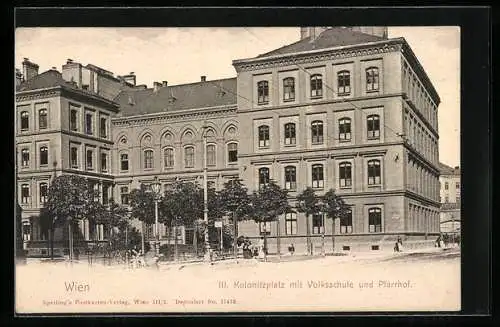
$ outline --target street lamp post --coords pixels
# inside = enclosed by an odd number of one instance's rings
[[[204,236],[205,250],[204,261],[210,263],[211,261],[211,252],[209,240],[208,223],[208,183],[207,178],[208,180],[207,173],[207,143],[206,126],[204,126],[203,139],[203,146],[204,150],[203,163],[204,161],[203,170],[203,179],[204,201],[204,211],[203,209],[205,227],[204,232]]]
[[[158,182],[158,178],[156,176],[155,179],[151,186],[152,191],[153,191],[155,207],[155,238],[155,252],[156,256],[159,256],[159,251],[160,243],[159,237],[158,210],[158,204],[160,197],[161,188],[161,184]]]

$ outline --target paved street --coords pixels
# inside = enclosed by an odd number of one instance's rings
[[[108,266],[96,265],[91,268],[85,263],[76,263],[71,267],[65,262],[50,265],[33,263],[18,268],[16,282],[18,303],[23,303],[25,311],[38,312],[93,312],[120,311],[139,312],[262,311],[301,311],[406,310],[458,310],[460,306],[460,254],[458,249],[432,249],[427,251],[356,256],[337,256],[281,262],[261,262],[254,260],[229,260],[209,266],[201,263],[161,265],[160,269],[134,269],[126,270],[121,266]]]

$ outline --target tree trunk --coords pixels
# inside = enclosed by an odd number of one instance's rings
[[[237,259],[238,255],[237,244],[238,234],[236,217],[236,213],[234,212],[232,213],[233,217],[233,228],[234,232],[233,239],[233,250],[235,259]]]
[[[281,254],[281,241],[280,236],[281,238],[280,229],[280,221],[278,216],[277,223],[277,253],[280,258]]]
[[[194,226],[193,235],[193,243],[195,254],[195,258],[199,257],[198,256],[198,244],[197,240],[198,236],[198,230],[196,226]]]
[[[54,235],[55,233],[53,225],[49,230],[49,235],[50,251],[50,255],[51,259],[54,259]]]
[[[332,218],[332,253],[335,253],[335,218]]]
[[[175,261],[178,261],[178,248],[177,231],[177,225],[175,222],[174,227],[174,257]]]
[[[306,214],[306,239],[307,251],[308,255],[312,255],[311,241],[310,236],[310,227],[309,216],[310,215]]]
[[[263,253],[264,257],[264,261],[267,261],[267,229],[265,228],[264,232]],[[266,226],[266,224],[263,225]]]

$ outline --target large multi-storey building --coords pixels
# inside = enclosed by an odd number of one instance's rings
[[[453,168],[441,163],[439,164],[440,170],[440,197],[441,201],[440,220],[441,232],[446,233],[460,233],[461,211],[461,199],[460,168],[457,166]]]
[[[308,225],[304,214],[292,211],[279,218],[281,222],[260,226],[252,222],[241,222],[238,233],[255,239],[267,232],[271,252],[277,252],[277,236],[294,245],[298,251],[305,251],[306,235],[311,235],[313,243],[317,247],[323,234],[330,250],[334,234],[336,250],[391,249],[395,238],[401,235],[410,247],[432,244],[431,235],[439,233],[438,131],[437,110],[440,100],[428,77],[404,38],[387,39],[387,27],[313,27],[301,29],[301,41],[253,58],[232,61],[237,73],[236,78],[208,81],[204,75],[198,83],[171,86],[166,82],[154,82],[154,87],[136,86],[130,75],[115,81],[110,93],[93,95],[96,82],[85,84],[83,74],[76,76],[63,68],[62,80],[77,83],[78,92],[98,97],[102,104],[94,110],[110,115],[109,139],[93,138],[69,131],[71,135],[83,137],[77,150],[87,154],[87,147],[93,145],[96,153],[109,153],[108,174],[100,170],[95,176],[110,182],[109,195],[127,205],[130,190],[157,177],[165,186],[177,179],[197,181],[203,177],[203,146],[205,136],[209,182],[219,188],[226,181],[239,176],[251,191],[272,179],[289,191],[291,205],[299,193],[310,185],[320,194],[333,187],[351,207],[351,216],[333,223],[321,215],[312,216]],[[73,139],[67,138],[58,156],[62,158],[71,155]],[[72,108],[69,101],[60,107],[61,121],[68,122]],[[86,104],[80,103],[82,117],[87,117]],[[88,139],[98,143],[86,144]],[[68,172],[79,172],[68,167]]]

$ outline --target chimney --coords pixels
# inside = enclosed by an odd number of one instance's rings
[[[147,89],[147,85],[145,84],[139,84],[141,85],[136,85],[135,88],[136,89],[146,90]]]
[[[206,82],[206,76],[201,76],[201,82]]]
[[[157,91],[161,88],[162,84],[158,82],[154,82],[153,85],[153,91],[155,92],[159,92]]]
[[[162,87],[167,87],[168,86],[168,82],[166,81],[162,81]]]
[[[19,69],[15,69],[16,86],[19,86],[23,81],[23,76],[20,70]]]
[[[310,37],[310,41],[314,41],[322,32],[328,29],[328,27],[302,27],[300,28],[301,36],[301,40]]]
[[[126,82],[135,86],[136,84],[136,76],[134,72],[130,72],[128,75],[124,75],[123,78]]]
[[[455,170],[459,170],[459,166],[455,166],[454,168]]]
[[[29,80],[33,78],[38,75],[38,71],[39,67],[38,65],[30,61],[29,60],[28,58],[24,58],[24,60],[22,64],[23,68],[23,75],[25,80]]]
[[[386,39],[388,38],[388,28],[385,26],[353,26],[355,27],[350,27],[351,30],[356,32],[360,32],[362,33],[380,37]]]

